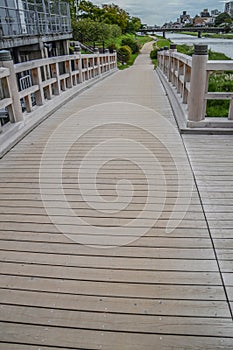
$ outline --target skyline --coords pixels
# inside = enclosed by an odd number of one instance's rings
[[[138,0],[114,0],[110,1],[98,0],[93,0],[94,5],[109,4],[114,3],[118,5],[123,9],[127,11],[131,16],[135,16],[141,18],[142,22],[151,25],[161,25],[166,22],[175,21],[184,10],[193,17],[201,12],[204,8],[208,8],[210,12],[212,9],[217,9],[222,12],[224,9],[224,3],[228,1],[210,0],[198,0],[194,1],[192,0],[188,2],[184,0],[173,0],[175,1],[168,0],[168,2],[162,2],[158,0],[144,0],[143,2]]]

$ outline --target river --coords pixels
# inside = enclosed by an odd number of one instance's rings
[[[225,54],[233,59],[233,39],[228,39],[208,38],[201,38],[201,39],[190,35],[186,35],[177,33],[166,33],[166,38],[167,38],[171,39],[174,43],[179,44],[184,44],[191,45],[195,43],[202,43],[208,45],[208,47],[212,49],[212,51],[221,52]]]

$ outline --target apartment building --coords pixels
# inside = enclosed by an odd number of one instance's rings
[[[224,11],[226,12],[231,16],[233,16],[233,1],[229,1],[231,2],[227,2],[225,3],[225,7]]]

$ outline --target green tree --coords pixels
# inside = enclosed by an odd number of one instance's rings
[[[128,23],[129,19],[129,15],[125,10],[121,9],[118,5],[112,4],[105,4],[101,6],[104,12],[102,17],[106,23],[110,24],[114,24],[118,25],[121,29],[123,33],[127,31],[126,30]]]
[[[135,33],[140,30],[142,25],[141,22],[140,18],[135,17],[131,17],[128,22],[127,28],[127,32],[134,33]]]
[[[121,45],[124,46],[129,46],[131,49],[133,54],[138,53],[140,49],[140,46],[138,42],[134,39],[130,37],[126,37],[122,39]]]
[[[102,17],[103,13],[103,10],[99,7],[95,5],[90,1],[81,0],[78,9],[80,18],[87,18],[96,21],[100,21]]]
[[[103,41],[109,39],[114,38],[120,35],[121,35],[121,30],[118,26],[114,25],[110,25],[103,22],[100,22],[94,21],[88,18],[84,18],[75,22],[73,28],[73,34],[74,40],[94,42],[97,41]]]
[[[228,13],[224,12],[222,13],[216,17],[215,21],[215,25],[218,26],[224,23],[228,24],[232,22],[231,16]]]

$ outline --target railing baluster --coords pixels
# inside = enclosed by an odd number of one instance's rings
[[[5,93],[7,93],[12,100],[12,104],[8,107],[9,116],[12,123],[18,122],[23,120],[23,116],[22,111],[19,94],[17,82],[12,58],[10,52],[6,50],[2,50],[0,53],[0,62],[2,66],[9,69],[10,74],[7,78],[7,85],[5,85],[4,90],[5,88]]]
[[[0,51],[0,65],[4,68],[0,68],[1,90],[1,100],[0,102],[1,108],[6,108],[10,118],[10,122],[17,122],[23,120],[22,106],[26,108],[27,113],[35,112],[39,111],[33,107],[33,97],[37,106],[41,106],[54,97],[61,94],[69,89],[73,89],[84,81],[93,79],[96,77],[101,76],[104,72],[115,69],[117,65],[116,58],[116,53],[111,54],[107,52],[101,56],[97,50],[95,54],[87,55],[82,55],[80,50],[73,55],[70,55],[46,58],[38,60],[25,62],[14,65],[8,51]],[[44,67],[48,70],[48,74],[42,75]],[[19,88],[17,82],[17,75],[19,82]],[[100,63],[100,57],[104,62]],[[25,104],[21,106],[21,101]],[[51,108],[55,106],[51,103]],[[4,130],[0,126],[0,131]],[[104,67],[104,71],[100,70]],[[59,67],[62,68],[60,72]]]

